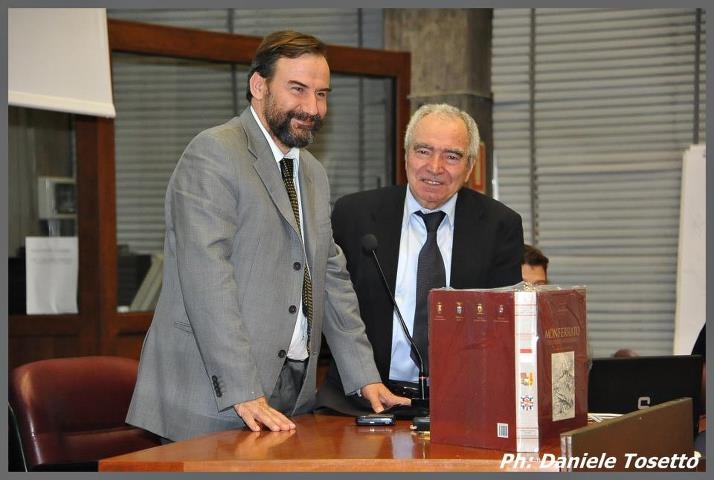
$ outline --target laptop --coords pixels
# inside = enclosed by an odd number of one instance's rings
[[[694,435],[698,432],[701,398],[701,389],[703,358],[698,355],[673,355],[669,356],[649,356],[616,358],[610,357],[593,359],[588,382],[588,411],[594,413],[618,413],[622,414],[683,397],[692,397]]]

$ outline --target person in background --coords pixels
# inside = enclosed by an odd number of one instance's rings
[[[331,217],[335,240],[345,253],[349,272],[359,300],[362,316],[382,381],[396,394],[414,398],[418,392],[418,362],[401,327],[397,314],[378,272],[373,256],[364,247],[374,248],[402,316],[428,366],[427,294],[430,288],[449,286],[455,288],[489,288],[513,285],[521,281],[520,265],[523,249],[523,234],[521,216],[503,204],[465,186],[478,154],[479,134],[477,124],[468,113],[448,104],[428,104],[420,107],[410,118],[404,141],[408,185],[387,187],[343,196],[336,203]],[[359,402],[354,396],[345,397],[337,366],[333,361],[319,396],[317,404],[347,413],[350,406],[357,407]],[[369,233],[374,236],[371,246],[362,244]]]
[[[329,185],[324,168],[304,147],[311,143],[326,114],[330,77],[325,45],[314,37],[289,30],[269,34],[259,46],[249,72],[247,96],[251,106],[226,123],[199,133],[186,147],[168,183],[165,208],[166,227],[163,286],[155,313],[143,345],[137,381],[126,422],[175,441],[211,432],[236,428],[292,430],[296,425],[287,417],[310,411],[314,405],[316,368],[323,332],[329,342],[347,391],[359,391],[374,411],[410,400],[395,396],[381,383],[341,249],[334,244],[330,228]]]
[[[521,269],[522,269],[522,280],[535,285],[543,285],[548,283],[547,275],[547,271],[549,260],[539,249],[531,245],[525,244],[523,253]]]
[[[631,349],[627,348],[620,348],[611,355],[616,358],[620,358],[639,357],[638,353]]]

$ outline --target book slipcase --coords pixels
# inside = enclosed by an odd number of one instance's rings
[[[558,444],[560,432],[587,425],[587,360],[586,300],[585,287],[531,286],[527,283],[506,288],[477,290],[436,289],[429,292],[430,330],[429,336],[431,441],[519,452],[536,452],[546,444]]]

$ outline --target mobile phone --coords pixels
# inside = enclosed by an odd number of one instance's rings
[[[356,425],[368,425],[372,426],[377,425],[393,425],[395,422],[395,414],[372,413],[372,414],[363,415],[356,417]]]
[[[430,431],[430,416],[417,416],[413,418],[412,429],[418,431]]]

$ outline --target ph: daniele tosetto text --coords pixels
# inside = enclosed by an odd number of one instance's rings
[[[689,456],[685,454],[676,454],[669,456],[641,456],[635,453],[625,453],[622,457],[610,456],[605,453],[595,456],[591,456],[586,453],[581,456],[565,457],[546,452],[539,460],[537,456],[521,453],[506,453],[502,458],[499,469],[548,469],[557,468],[562,470],[579,469],[610,469],[621,468],[628,469],[632,468],[645,470],[662,469],[672,469],[691,470],[696,468],[699,462],[699,456]],[[619,459],[625,464],[618,465]]]

